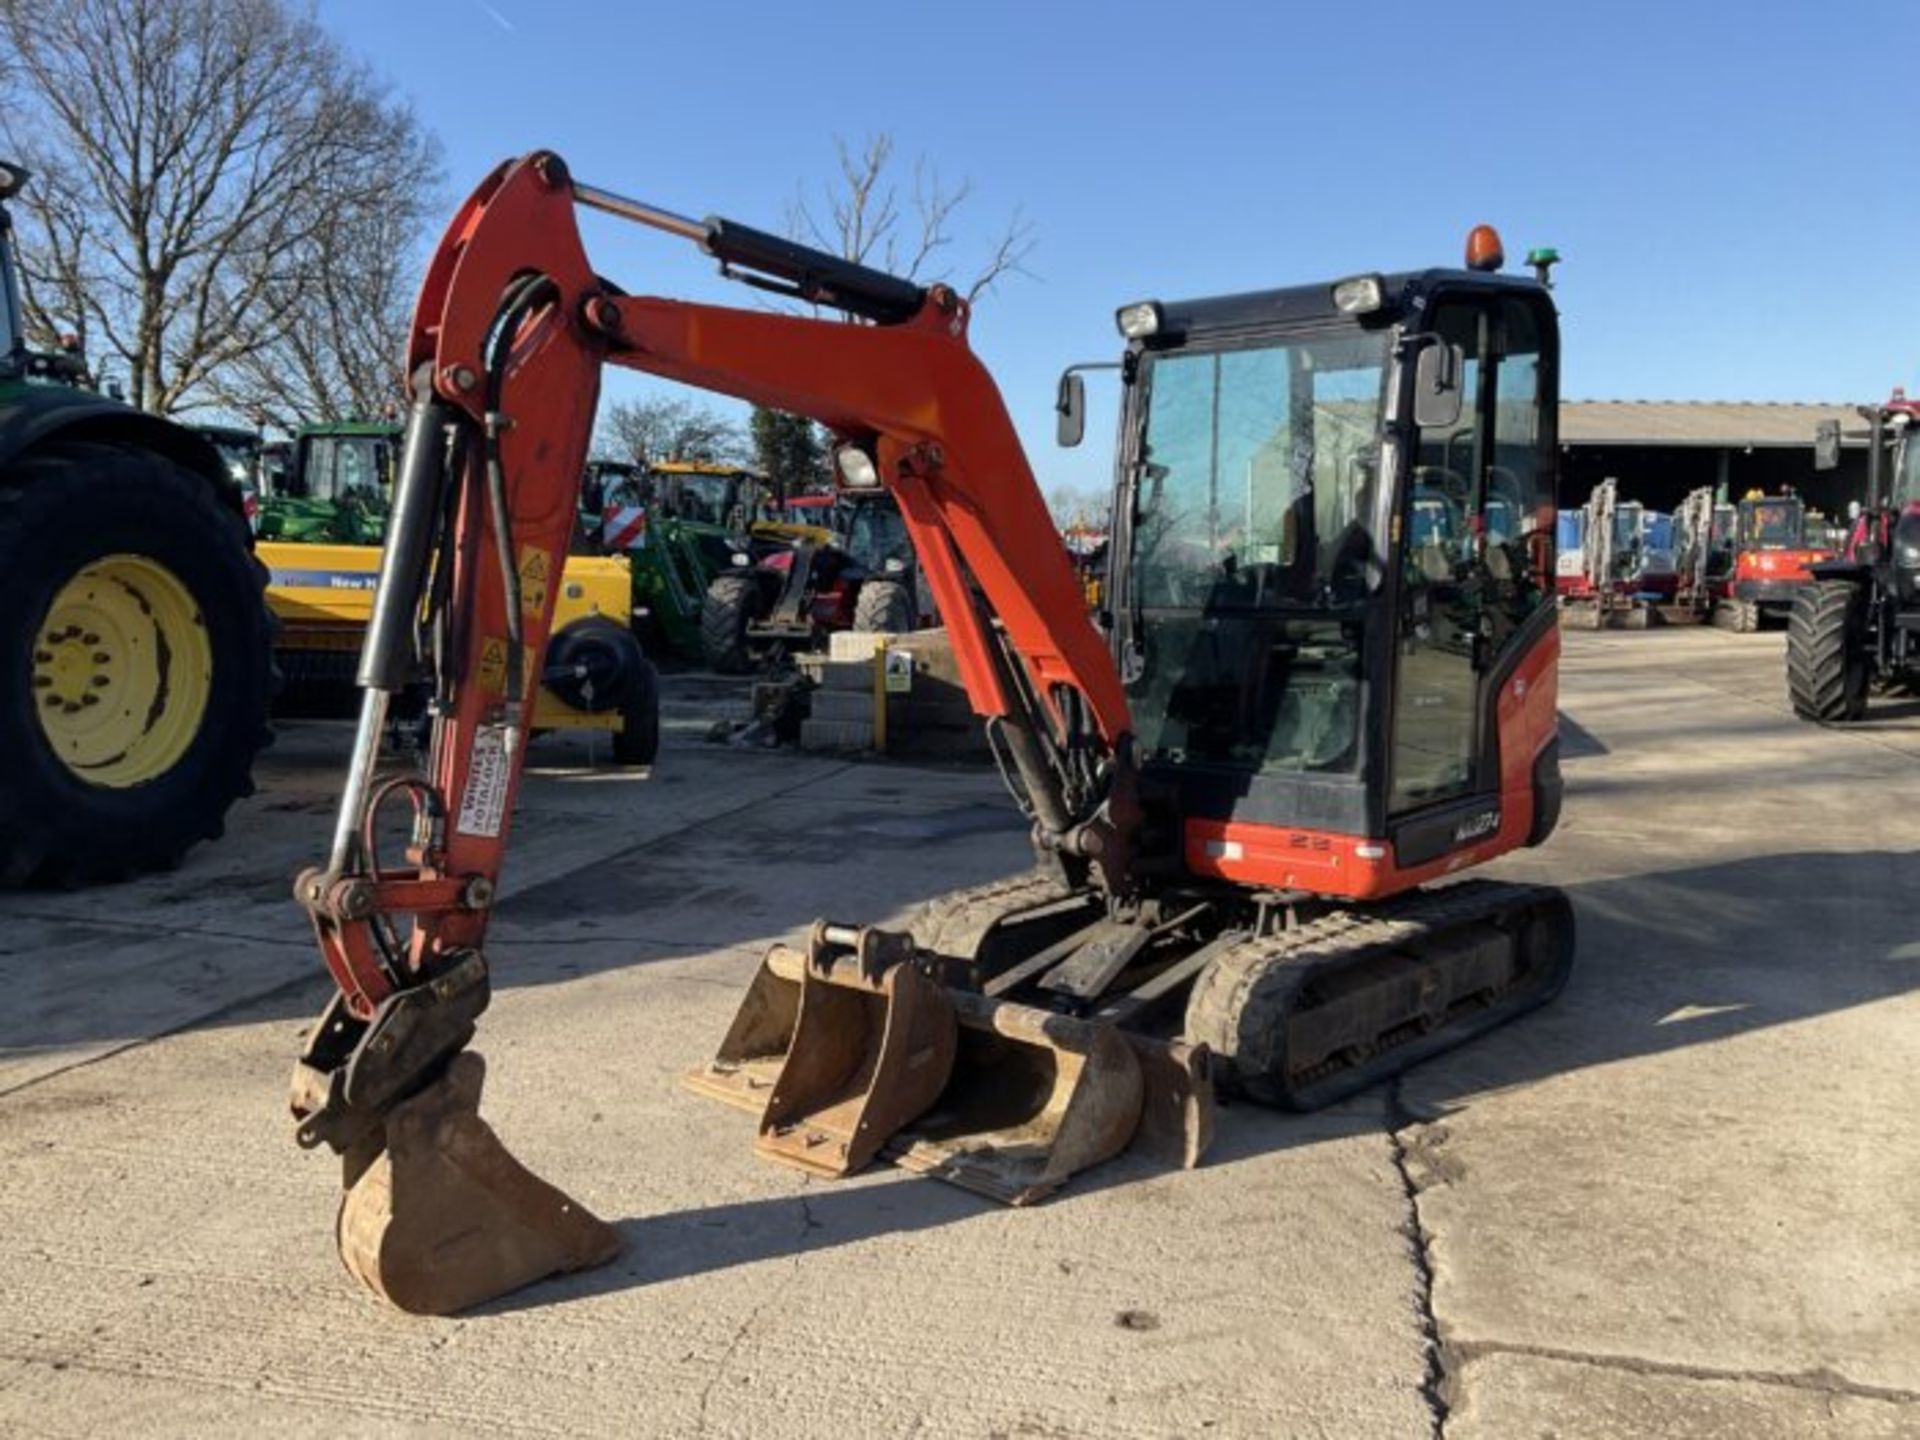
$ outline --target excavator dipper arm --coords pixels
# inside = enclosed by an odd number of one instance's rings
[[[479,1057],[461,1054],[489,997],[482,946],[503,863],[533,699],[592,430],[601,365],[612,363],[814,418],[866,452],[899,503],[944,618],[972,704],[1000,732],[1036,818],[1036,836],[1070,863],[1121,884],[1132,826],[1127,708],[1116,668],[1093,625],[995,385],[966,345],[967,305],[948,288],[920,287],[725,221],[695,222],[573,182],[560,158],[543,152],[500,166],[463,205],[430,264],[407,348],[413,406],[377,595],[358,677],[365,694],[329,861],[295,882],[339,991],[296,1069],[293,1106],[302,1145],[329,1144],[347,1159],[340,1243],[351,1270],[407,1309],[455,1310],[552,1272],[600,1262],[619,1240],[583,1209],[521,1169],[478,1118]],[[729,274],[873,321],[863,325],[625,295],[593,274],[575,224],[579,202],[697,241]],[[389,698],[410,683],[419,657],[431,658],[434,724],[426,775],[374,782]],[[375,851],[383,805],[401,795],[414,809],[404,864],[383,865]]]

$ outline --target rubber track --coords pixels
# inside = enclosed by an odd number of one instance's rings
[[[1796,598],[1789,621],[1787,641],[1787,678],[1789,697],[1796,716],[1825,723],[1842,723],[1860,719],[1865,713],[1865,686],[1848,680],[1855,640],[1853,612],[1859,592],[1855,584],[1843,581],[1824,581],[1805,586]]]
[[[987,931],[1000,919],[1068,897],[1072,890],[1056,875],[1040,868],[1029,872],[936,897],[915,918],[911,928],[918,947],[960,959],[972,959]]]
[[[1208,1045],[1221,1063],[1221,1079],[1259,1101],[1309,1110],[1341,1099],[1550,998],[1560,988],[1557,982],[1513,1009],[1491,1008],[1463,1031],[1454,1025],[1381,1049],[1361,1065],[1314,1080],[1302,1091],[1273,1076],[1274,1054],[1248,1055],[1243,1047],[1246,1036],[1281,1038],[1296,997],[1318,976],[1360,961],[1375,950],[1400,950],[1428,935],[1549,903],[1565,904],[1561,893],[1551,888],[1491,881],[1465,881],[1436,890],[1414,892],[1365,911],[1337,911],[1265,940],[1250,938],[1215,959],[1197,980],[1188,1000],[1185,1040]]]

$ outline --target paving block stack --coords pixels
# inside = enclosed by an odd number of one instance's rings
[[[875,749],[875,668],[880,645],[912,655],[911,690],[887,695],[887,754],[927,758],[963,758],[986,755],[985,736],[960,683],[947,633],[941,629],[906,635],[878,635],[868,632],[835,632],[828,654],[800,656],[801,669],[813,682],[809,717],[801,723],[800,744],[803,749],[825,751],[871,751]]]

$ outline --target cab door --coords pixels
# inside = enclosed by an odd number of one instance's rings
[[[1457,348],[1458,417],[1451,424],[1418,429],[1403,484],[1398,521],[1404,540],[1396,622],[1388,811],[1391,817],[1465,798],[1493,787],[1495,777],[1479,773],[1489,750],[1483,699],[1486,678],[1515,642],[1522,627],[1552,600],[1553,503],[1543,415],[1542,326],[1532,304],[1510,294],[1440,297],[1431,316],[1436,343]]]

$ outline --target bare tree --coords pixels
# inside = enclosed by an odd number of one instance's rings
[[[1056,527],[1063,531],[1071,529],[1103,529],[1105,525],[1106,496],[1097,490],[1057,485],[1046,492],[1047,507]]]
[[[834,140],[839,176],[824,185],[812,201],[803,190],[790,205],[787,227],[794,238],[854,261],[909,278],[948,283],[973,303],[1010,274],[1022,273],[1035,244],[1030,225],[1016,209],[981,261],[957,280],[951,263],[955,215],[974,193],[970,179],[948,187],[936,167],[923,156],[914,160],[910,188],[903,198],[891,172],[895,146],[892,135],[882,132],[869,136],[857,152],[841,136]]]
[[[722,464],[744,463],[750,448],[739,424],[713,408],[682,398],[663,396],[611,403],[603,412],[594,449],[602,457],[642,463],[665,460],[683,460]]]
[[[23,267],[33,319],[46,330],[71,330],[125,367],[133,403],[163,413],[250,397],[264,418],[266,396],[288,417],[359,409],[376,390],[374,353],[394,354],[401,339],[391,298],[404,287],[392,256],[405,255],[437,173],[437,149],[412,117],[304,11],[279,0],[0,0],[0,31],[14,60],[0,75],[0,134],[37,176],[21,198]]]

